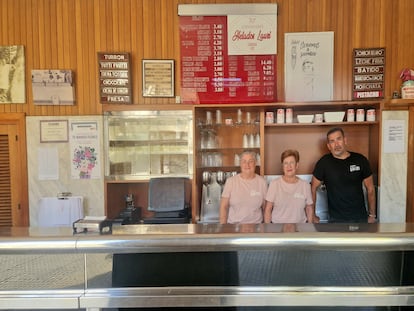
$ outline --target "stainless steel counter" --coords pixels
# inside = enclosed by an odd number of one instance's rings
[[[42,308],[92,309],[154,307],[273,307],[302,307],[303,311],[310,306],[340,307],[364,307],[414,306],[414,300],[414,255],[414,224],[312,224],[290,225],[265,224],[257,225],[217,225],[209,224],[189,225],[180,224],[176,225],[138,225],[114,226],[111,234],[86,233],[74,234],[71,228],[0,228],[0,308],[15,309],[33,309],[33,303]],[[207,254],[231,254],[231,265],[236,264],[237,283],[228,286],[198,283],[192,285],[175,283],[156,286],[136,285],[125,287],[113,286],[112,271],[115,257],[133,255],[134,271],[146,270],[151,276],[151,254],[164,258],[180,256],[186,260],[209,258]]]
[[[74,234],[70,228],[0,228],[0,254],[6,254],[45,253],[49,254],[60,253],[128,253],[159,252],[218,251],[266,249],[306,249],[319,250],[326,249],[337,250],[376,251],[414,250],[414,224],[275,224],[245,225],[188,224],[168,224],[164,225],[136,225],[114,226],[111,234],[85,233]]]

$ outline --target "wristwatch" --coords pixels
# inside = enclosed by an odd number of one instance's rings
[[[374,214],[370,214],[367,216],[371,217],[376,218],[376,215]]]

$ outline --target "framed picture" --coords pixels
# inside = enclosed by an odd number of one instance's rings
[[[68,142],[68,120],[41,120],[40,123],[40,143],[44,143]]]
[[[287,102],[318,101],[330,101],[333,97],[334,33],[330,31],[325,32],[285,33],[285,97]]]
[[[47,70],[31,70],[32,78],[33,101],[35,105],[74,105],[75,101],[75,93],[73,79],[73,75],[71,70],[53,70],[51,69]]]
[[[143,74],[142,78],[143,84],[143,97],[174,97],[174,92],[175,88],[174,81],[174,60],[142,60],[142,70]]]

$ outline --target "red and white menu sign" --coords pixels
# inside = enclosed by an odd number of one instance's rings
[[[245,28],[240,30],[239,37],[240,41],[246,40],[255,44],[254,49],[244,55],[229,55],[228,38],[228,16],[180,16],[181,72],[181,98],[183,103],[194,104],[201,104],[275,102],[276,98],[276,54],[263,54],[262,49],[268,51],[270,38],[276,40],[276,31],[271,31],[271,27],[263,26],[264,21],[260,22],[261,37],[257,31],[257,23],[251,29]],[[273,48],[276,50],[276,43]],[[245,35],[242,35],[243,30]]]

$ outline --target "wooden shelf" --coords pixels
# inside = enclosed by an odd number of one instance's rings
[[[379,124],[379,121],[365,121],[361,122],[356,121],[352,122],[324,122],[316,123],[317,122],[310,123],[281,123],[265,124],[265,127],[297,127],[316,126],[350,126],[367,125]]]

